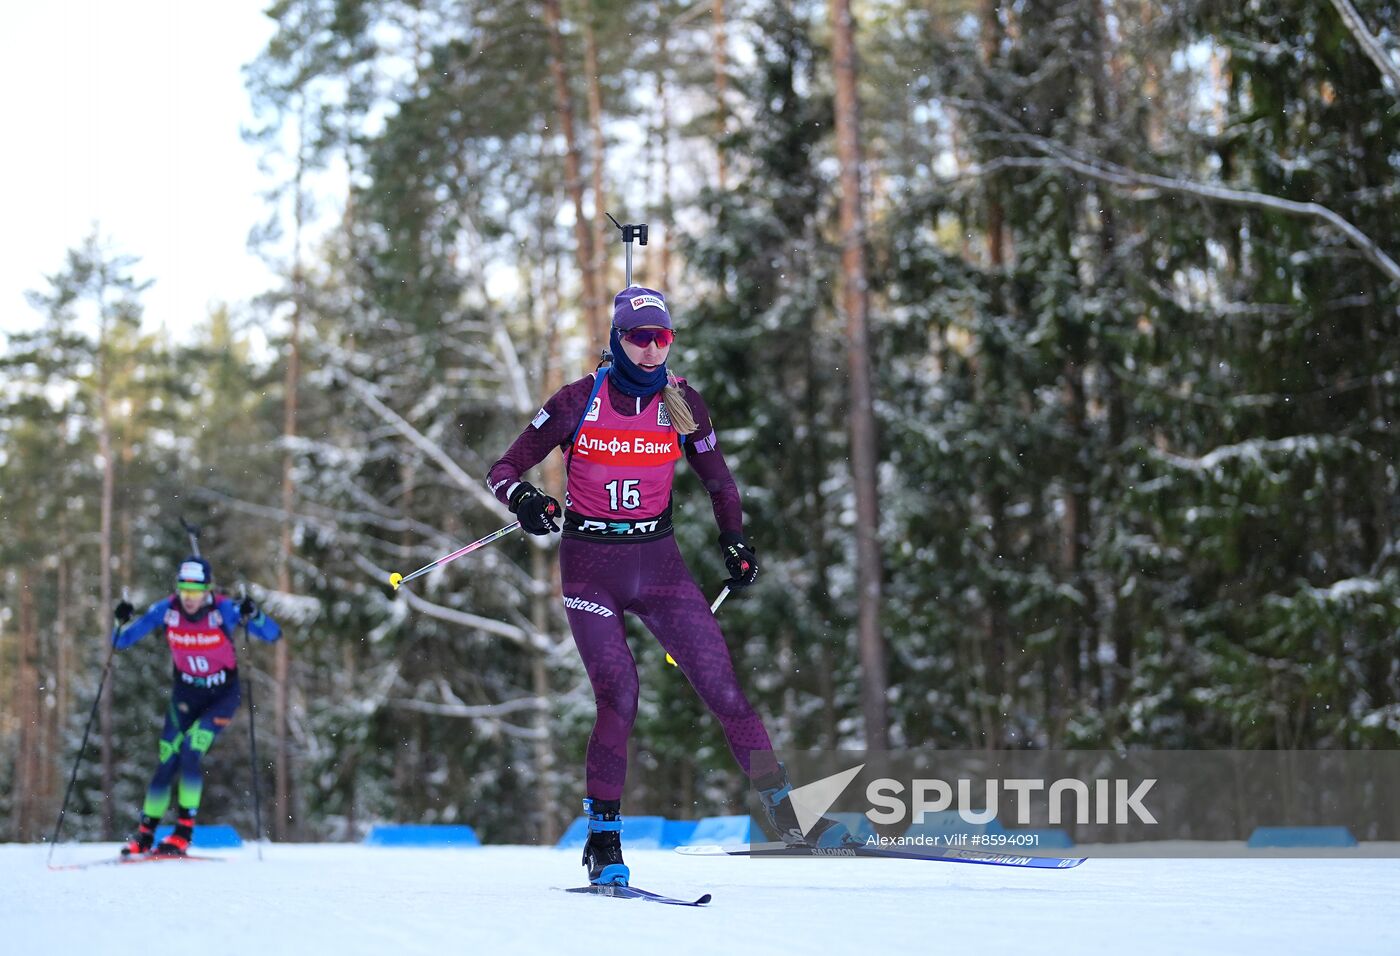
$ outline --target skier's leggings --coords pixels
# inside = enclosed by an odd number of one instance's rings
[[[719,724],[738,763],[751,776],[764,776],[775,768],[768,733],[739,685],[724,638],[706,600],[692,578],[671,535],[647,542],[598,542],[565,537],[559,548],[563,589],[569,624],[596,697],[597,717],[588,745],[586,769],[588,796],[609,801],[621,797],[627,769],[627,742],[637,713],[639,684],[637,669],[624,635],[623,611],[634,613],[675,661]]]
[[[217,736],[230,722],[240,703],[241,693],[236,670],[229,670],[224,684],[210,688],[192,686],[182,681],[178,672],[173,685],[159,746],[160,762],[148,789],[143,811],[148,816],[161,818],[171,802],[173,786],[178,785],[178,808],[197,810],[201,799],[203,779],[202,760]]]

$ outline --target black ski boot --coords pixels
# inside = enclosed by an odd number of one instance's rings
[[[177,823],[173,833],[163,839],[155,848],[154,855],[161,856],[185,856],[191,843],[194,824],[195,811],[181,808],[177,819]]]
[[[860,844],[844,824],[825,816],[820,817],[804,834],[790,799],[791,785],[784,765],[780,763],[776,771],[764,778],[757,778],[753,781],[771,828],[782,841],[789,846],[830,848]]]
[[[622,825],[619,800],[609,801],[585,798],[584,809],[588,816],[588,835],[583,852],[582,864],[588,869],[589,883],[596,884],[628,885],[631,873],[623,860],[620,837]]]
[[[145,855],[150,852],[154,842],[155,829],[159,823],[158,818],[142,815],[136,832],[130,836],[127,843],[121,850],[121,857],[126,858]]]

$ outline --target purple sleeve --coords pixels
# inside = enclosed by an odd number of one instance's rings
[[[710,495],[717,524],[721,532],[731,532],[743,536],[743,514],[738,488],[719,447],[708,409],[699,393],[686,383],[685,396],[694,413],[697,425],[697,430],[687,437],[685,448],[688,461]]]
[[[488,488],[503,503],[508,503],[509,492],[525,472],[545,459],[552,450],[569,442],[584,413],[593,384],[593,376],[588,376],[564,387],[554,394],[501,458],[489,470],[487,480]]]

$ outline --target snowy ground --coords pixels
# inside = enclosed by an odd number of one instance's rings
[[[1400,953],[1400,859],[1091,860],[1073,871],[1027,871],[948,863],[875,860],[763,860],[683,857],[666,850],[628,852],[636,885],[677,896],[712,891],[715,902],[701,910],[570,895],[549,889],[583,883],[576,850],[492,846],[467,850],[397,850],[345,845],[267,845],[260,863],[253,848],[220,852],[226,863],[159,863],[56,872],[46,870],[44,846],[0,845],[0,951],[18,954],[143,954],[175,950],[207,956],[272,956],[276,954],[611,953],[685,954],[894,953],[1255,953]],[[54,863],[76,862],[115,853],[115,845],[60,845]]]

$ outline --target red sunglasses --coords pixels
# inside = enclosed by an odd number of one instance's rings
[[[675,338],[675,333],[672,329],[638,328],[619,332],[620,338],[639,348],[646,348],[654,342],[658,348],[665,348],[670,346]]]

